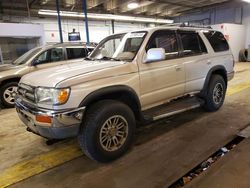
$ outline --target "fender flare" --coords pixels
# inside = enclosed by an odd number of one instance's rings
[[[86,106],[91,103],[95,101],[98,101],[98,99],[102,99],[103,96],[108,96],[110,93],[110,95],[120,93],[125,93],[130,95],[128,96],[133,98],[130,100],[132,100],[136,102],[135,106],[136,105],[138,109],[139,112],[141,109],[141,104],[139,98],[137,94],[134,90],[134,89],[128,86],[122,85],[116,85],[114,86],[109,86],[102,88],[101,88],[90,93],[82,100],[79,106],[79,107]],[[133,108],[132,110],[134,110]]]
[[[213,67],[209,70],[209,71],[206,77],[203,88],[201,93],[204,94],[204,91],[205,93],[207,87],[208,87],[209,82],[212,76],[215,72],[220,71],[222,75],[225,80],[225,82],[227,87],[227,73],[226,68],[222,65],[217,65]]]
[[[12,75],[14,76],[3,77],[5,78],[0,81],[0,86],[1,86],[6,83],[12,80],[12,81],[15,80],[19,80],[20,81],[22,76],[18,76]]]

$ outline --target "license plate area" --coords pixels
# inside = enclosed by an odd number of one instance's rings
[[[38,132],[36,128],[36,126],[33,119],[27,114],[21,110],[19,109],[17,110],[20,115],[21,115],[23,120],[24,120],[26,126],[30,128],[32,131],[37,133]]]

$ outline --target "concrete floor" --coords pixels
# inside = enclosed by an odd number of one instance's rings
[[[67,187],[103,187],[107,188],[118,187],[167,187],[208,157],[235,137],[238,132],[250,124],[250,105],[249,100],[246,100],[250,94],[250,85],[245,83],[250,83],[250,64],[237,64],[236,68],[237,72],[235,79],[230,84],[230,89],[235,88],[236,92],[226,98],[225,104],[221,110],[215,113],[206,113],[201,108],[175,116],[138,129],[135,146],[122,158],[110,164],[103,165],[92,161],[84,156],[77,156],[73,159],[58,166],[51,168],[51,166],[43,172],[28,178],[11,186],[12,187]],[[51,146],[47,146],[44,139],[25,131],[25,127],[18,119],[14,109],[0,110],[0,175],[13,166],[22,162],[31,160],[36,157],[44,154],[59,150],[70,145],[78,148],[76,140],[68,140],[55,144]],[[216,164],[204,174],[193,181],[187,186],[200,187],[231,187],[227,185],[235,185],[235,187],[243,185],[250,185],[249,175],[250,171],[245,165],[249,166],[250,158],[249,152],[244,144],[250,143],[247,140],[238,146],[245,148],[241,152],[233,151],[229,156],[224,158]],[[214,176],[216,169],[220,169],[217,175],[224,174],[224,178]],[[232,184],[228,184],[227,177],[230,178]],[[58,153],[58,159],[64,154]],[[238,173],[229,173],[236,169]],[[230,157],[234,152],[237,157]],[[35,168],[37,164],[30,164]],[[237,164],[231,162],[237,160]],[[228,177],[224,173],[228,171]],[[235,176],[239,178],[231,178]]]
[[[199,187],[206,188],[211,188],[211,187],[215,188],[228,187],[226,188],[232,187],[249,188],[250,186],[250,179],[249,181],[250,173],[250,169],[249,171],[250,163],[250,139],[246,139],[241,143],[233,150],[229,153],[222,159],[215,163],[210,169],[200,176],[192,181],[188,186],[187,184],[187,188],[195,188]]]

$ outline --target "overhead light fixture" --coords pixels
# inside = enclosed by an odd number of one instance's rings
[[[128,9],[135,9],[139,7],[139,4],[136,2],[132,2],[127,4]]]
[[[250,0],[241,0],[248,3],[250,3]]]
[[[142,17],[125,16],[121,15],[105,14],[88,13],[88,18],[99,20],[106,20],[125,21],[137,22],[146,23],[151,23],[166,24],[170,24],[174,22],[173,20],[167,19],[161,19]],[[76,12],[63,11],[60,11],[60,16],[67,17],[83,18],[86,16],[82,13]],[[55,16],[57,16],[57,12],[53,10],[42,10],[42,9],[38,11],[39,16],[40,15]]]
[[[40,3],[42,5],[44,5],[48,3],[48,0],[41,0]]]

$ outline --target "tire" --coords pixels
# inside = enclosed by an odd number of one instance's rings
[[[78,136],[78,140],[81,148],[87,156],[94,160],[99,162],[106,163],[114,160],[118,158],[124,154],[131,146],[133,142],[134,133],[136,124],[134,115],[131,109],[125,104],[118,101],[110,100],[104,100],[96,103],[87,110],[83,121],[83,125]],[[108,127],[112,124],[115,128]],[[115,145],[115,141],[120,144]],[[117,123],[114,122],[117,120]]]
[[[246,49],[242,49],[241,51],[240,49],[239,56],[239,61],[242,62],[247,62],[248,58],[248,50]]]
[[[13,108],[15,105],[15,98],[17,90],[18,84],[18,82],[11,82],[4,84],[0,89],[0,99],[3,106],[9,108]]]
[[[219,75],[212,75],[212,76],[210,80],[206,94],[204,98],[205,99],[205,103],[204,107],[206,111],[212,112],[216,111],[220,109],[224,102],[226,91],[226,85],[225,81],[223,77]]]

